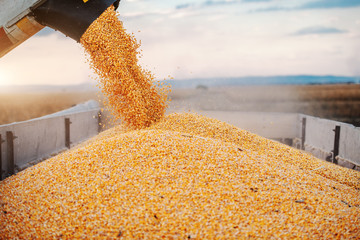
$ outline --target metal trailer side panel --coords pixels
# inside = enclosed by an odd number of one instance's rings
[[[69,118],[71,122],[70,127],[70,140],[73,145],[74,145],[87,139],[98,134],[99,127],[98,126],[98,116],[99,110],[91,110],[93,111],[89,111],[80,113],[76,113],[64,116],[66,117],[64,118]]]
[[[360,166],[360,128],[357,128],[351,125],[347,125],[349,126],[342,126],[341,128],[340,137],[339,156],[339,160],[347,161],[354,164],[358,166]]]
[[[274,139],[290,138],[294,138],[298,137],[297,132],[297,124],[298,114],[292,113],[253,112],[210,111],[201,111],[200,113],[206,116],[220,120],[224,121],[237,127],[248,131],[267,138]]]

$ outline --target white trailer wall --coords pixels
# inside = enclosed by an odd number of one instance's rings
[[[302,132],[302,119],[306,118],[304,150],[321,159],[327,159],[332,160],[332,154],[334,147],[335,134],[334,130],[336,126],[340,126],[339,153],[337,159],[342,166],[353,167],[353,164],[360,167],[360,128],[357,128],[352,125],[335,121],[294,113],[249,112],[201,111],[200,113],[206,116],[227,122],[240,128],[270,139],[280,140],[293,139],[293,146],[301,148]]]
[[[6,132],[11,131],[16,138],[13,140],[14,146],[14,156],[15,172],[19,171],[40,160],[66,149],[65,142],[65,118],[69,118],[71,123],[70,126],[70,140],[73,146],[97,134],[99,130],[99,123],[98,114],[100,110],[98,103],[92,101],[77,106],[61,112],[36,119],[33,119],[28,121],[0,126],[0,133],[3,140],[6,139]],[[9,173],[8,156],[7,142],[3,142],[1,156],[2,161],[3,177]]]
[[[339,158],[339,160],[346,161],[347,161],[354,164],[358,166],[360,166],[360,128],[355,128],[354,126],[348,125],[346,126],[341,128],[340,137]]]
[[[245,130],[270,139],[277,139],[294,138],[298,137],[298,114],[294,113],[275,113],[257,112],[217,111],[200,111],[202,115],[221,120]]]
[[[360,166],[360,129],[348,124],[309,116],[301,114],[254,112],[234,112],[212,111],[202,111],[200,114],[227,122],[242,129],[249,131],[270,139],[280,140],[293,139],[293,145],[299,148],[304,147],[306,151],[321,159],[325,159],[332,160],[332,152],[334,148],[335,135],[334,130],[336,126],[340,126],[339,153],[337,157],[339,164],[347,167]],[[99,111],[99,105],[95,102],[88,102],[88,103],[54,114],[37,119],[24,122],[0,126],[0,132],[2,139],[6,139],[6,131],[12,131],[17,138],[14,141],[14,149],[15,163],[18,171],[26,167],[42,158],[46,158],[53,154],[65,149],[65,118],[69,118],[71,122],[70,129],[70,141],[74,145],[97,134],[99,125],[97,116]],[[2,159],[2,170],[7,169],[6,143],[3,142],[1,155]],[[303,129],[302,120],[306,117],[305,134],[303,137]],[[304,146],[300,146],[303,138],[304,137]]]
[[[352,125],[335,121],[320,118],[299,114],[298,122],[300,123],[304,117],[306,120],[305,143],[305,151],[312,153],[315,156],[321,159],[326,159],[327,157],[332,160],[333,149],[334,151],[335,132],[334,130],[336,126],[340,126],[339,150],[339,154],[337,158],[339,161],[351,163],[360,166],[360,128],[357,128]],[[301,137],[301,130],[299,127],[298,134]]]

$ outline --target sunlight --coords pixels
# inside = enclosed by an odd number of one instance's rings
[[[1,69],[0,70],[0,85],[8,85],[9,83],[9,78],[5,71]]]

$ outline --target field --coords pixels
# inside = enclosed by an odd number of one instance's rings
[[[22,121],[42,116],[66,109],[70,107],[79,103],[84,102],[91,99],[97,99],[97,96],[95,92],[75,92],[71,93],[67,92],[41,92],[37,93],[18,93],[0,94],[0,125],[9,123]]]
[[[249,86],[227,87],[208,88],[205,86],[199,86],[195,89],[175,89],[170,95],[172,100],[171,107],[172,112],[184,110],[241,111],[266,112],[287,112],[302,113],[314,116],[336,120],[349,123],[360,126],[360,85],[350,84],[343,84],[341,85],[313,85],[259,86]]]
[[[294,85],[280,86],[248,86],[226,87],[208,88],[205,86],[200,86],[190,89],[173,89],[169,96],[171,100],[170,108],[168,112],[186,111],[190,110],[199,111],[204,110],[274,112],[297,112],[319,117],[332,119],[350,123],[360,127],[360,85],[348,84],[340,85],[310,85],[298,86]],[[92,99],[98,99],[97,92],[62,92],[49,92],[20,94],[0,94],[0,125],[29,119],[38,117],[68,108],[76,104]]]

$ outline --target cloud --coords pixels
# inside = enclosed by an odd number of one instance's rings
[[[360,6],[360,0],[318,0],[316,1],[307,3],[299,7],[301,9],[305,9],[324,8],[344,8],[355,7]]]
[[[346,30],[342,30],[337,28],[329,27],[318,26],[315,26],[311,27],[303,28],[291,35],[300,36],[305,35],[322,34],[339,34],[348,32]]]
[[[262,8],[254,10],[251,10],[250,13],[257,12],[266,12],[281,11],[287,11],[296,10],[292,8],[281,7],[277,6],[271,6],[273,7]]]
[[[234,4],[242,2],[246,2],[261,1],[272,1],[270,0],[242,0],[244,1],[236,0],[216,0],[218,1],[212,0],[208,0],[201,3],[193,3],[181,4],[176,6],[175,9],[180,9],[193,8],[198,8],[215,6],[226,5]]]
[[[317,0],[315,1],[309,2],[298,6],[292,7],[287,7],[279,5],[275,6],[271,6],[266,8],[261,8],[250,12],[261,12],[282,11],[290,11],[299,10],[318,9],[322,9],[339,8],[343,8],[360,7],[360,0]],[[258,1],[256,0],[243,0],[246,1]]]
[[[120,18],[126,18],[127,20],[132,19],[140,19],[145,17],[158,16],[164,16],[173,14],[175,11],[171,9],[167,9],[169,10],[161,10],[147,11],[133,12],[120,14]]]
[[[193,2],[189,3],[185,3],[176,5],[172,8],[169,8],[161,10],[144,11],[140,12],[126,13],[120,15],[127,18],[127,19],[131,18],[132,19],[137,19],[149,16],[168,16],[170,17],[175,15],[178,16],[177,14],[181,12],[183,13],[187,11],[194,11],[205,8],[215,6],[221,6],[234,4],[239,3],[242,1],[240,0],[209,0],[198,3]],[[268,0],[244,0],[247,1],[270,1]],[[185,14],[183,14],[183,16],[188,16]]]
[[[240,1],[234,1],[236,0],[230,1],[232,0],[226,1],[215,1],[209,0],[204,2],[203,1],[202,6],[211,6],[222,5],[226,5],[236,3]]]
[[[193,0],[191,1],[181,3],[179,0],[179,4],[170,4],[172,3],[167,4],[165,8],[161,9],[143,9],[142,11],[132,12],[125,12],[121,14],[121,16],[130,19],[139,19],[150,16],[166,16],[170,17],[179,13],[183,13],[187,11],[193,11],[191,12],[202,10],[208,8],[214,7],[218,7],[227,6],[235,5],[241,3],[245,4],[254,3],[269,3],[275,0],[209,0],[197,1]],[[141,1],[139,0],[132,0],[135,1]],[[183,16],[187,16],[186,14]]]
[[[244,0],[241,2],[269,2],[273,0],[271,0]]]
[[[186,4],[181,4],[176,6],[175,9],[184,9],[189,8],[195,5],[193,4],[188,3]]]

